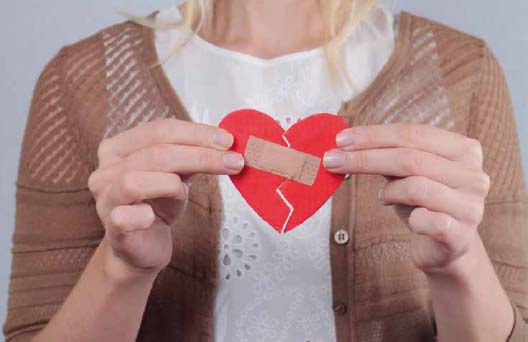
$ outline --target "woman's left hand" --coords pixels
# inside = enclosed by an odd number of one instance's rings
[[[484,202],[490,187],[490,177],[482,170],[483,152],[479,141],[465,136],[429,125],[394,123],[383,125],[355,126],[341,131],[336,138],[338,148],[325,153],[323,164],[328,171],[347,174],[376,174],[385,176],[389,181],[380,191],[379,198],[383,205],[394,205],[397,212],[413,232],[411,240],[411,255],[416,266],[427,273],[444,270],[456,260],[470,251],[478,237],[477,228],[482,219],[484,211]]]

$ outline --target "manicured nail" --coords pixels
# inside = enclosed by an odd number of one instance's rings
[[[240,170],[244,165],[244,160],[242,156],[238,153],[232,152],[228,152],[223,155],[222,159],[224,167],[228,169],[235,170]]]
[[[378,193],[378,198],[379,200],[383,205],[384,201],[384,188],[381,188]]]
[[[354,144],[357,140],[358,135],[356,132],[352,132],[345,130],[340,132],[339,132],[336,137],[336,143],[338,147],[342,147],[347,146]]]
[[[221,131],[216,131],[218,132],[215,132],[212,139],[213,139],[213,143],[222,148],[230,148],[233,143],[233,136],[229,133]]]
[[[330,168],[334,168],[339,167],[344,165],[345,161],[346,158],[344,153],[331,151],[332,152],[327,152],[324,154],[323,161],[324,166]]]

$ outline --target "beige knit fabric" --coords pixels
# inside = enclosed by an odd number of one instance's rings
[[[7,318],[2,329],[10,342],[27,341],[46,324],[70,292],[104,233],[92,196],[87,187],[87,177],[97,166],[97,148],[101,140],[143,122],[166,117],[191,119],[159,67],[149,68],[155,60],[152,30],[126,22],[105,29],[81,41],[63,48],[45,67],[36,85],[24,136],[17,181],[15,231],[13,237],[13,256]],[[480,139],[484,150],[484,170],[491,176],[492,186],[487,200],[485,216],[479,230],[502,282],[516,308],[517,320],[510,341],[528,341],[528,332],[523,317],[528,317],[528,198],[521,164],[518,139],[508,90],[500,65],[482,40],[405,12],[400,15],[400,29],[395,51],[377,78],[362,95],[344,104],[339,111],[350,125],[401,122],[426,123]],[[428,341],[434,339],[434,319],[424,276],[412,266],[408,254],[409,231],[390,207],[380,208],[376,195],[385,180],[375,175],[352,175],[338,190],[334,198],[331,233],[346,227],[352,238],[346,246],[330,246],[334,302],[346,306],[335,306],[336,331],[339,341]],[[151,293],[137,341],[213,341],[213,306],[217,274],[216,255],[221,212],[221,201],[214,176],[201,175],[190,189],[190,204],[175,229],[178,233],[171,262],[159,275]]]

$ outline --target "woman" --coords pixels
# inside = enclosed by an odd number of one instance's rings
[[[505,79],[495,57],[481,40],[404,11],[394,20],[385,7],[366,1],[213,1],[190,1],[149,17],[115,25],[74,44],[64,47],[43,71],[36,88],[25,133],[17,185],[17,211],[8,317],[3,329],[8,341],[465,341],[524,341],[528,334],[523,316],[528,304],[526,280],[528,211],[515,125]],[[253,107],[272,116],[286,129],[311,113],[326,112],[342,115],[349,127],[336,135],[336,148],[325,153],[322,166],[332,173],[348,175],[335,194],[311,217],[296,228],[279,235],[248,206],[228,178],[246,168],[243,156],[230,150],[234,136],[216,126],[224,114],[241,107]],[[184,27],[170,24],[184,18]]]

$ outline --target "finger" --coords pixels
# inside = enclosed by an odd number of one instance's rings
[[[125,169],[144,170],[146,169],[161,172],[174,172],[180,174],[192,174],[196,173],[219,174],[236,174],[240,172],[244,165],[244,158],[240,153],[219,151],[209,148],[179,145],[163,144],[159,144],[141,150],[127,157],[124,162]]]
[[[184,187],[178,175],[171,173],[129,170],[112,185],[105,198],[109,207],[114,207],[119,205],[134,204],[147,199],[166,198],[171,198],[177,200],[184,200],[186,196]]]
[[[239,153],[233,152],[221,152],[209,149],[171,145],[155,145],[151,147],[134,153],[128,157],[121,163],[116,163],[97,170],[90,175],[88,183],[91,191],[96,195],[102,192],[106,186],[121,175],[129,170],[174,173],[178,173],[182,180],[190,186],[195,178],[194,175],[199,172],[213,174],[236,174],[243,168],[244,162],[244,158]]]
[[[157,119],[134,127],[102,141],[99,147],[98,155],[99,159],[99,165],[108,165],[118,161],[139,150],[155,144],[176,144],[209,147],[220,150],[227,150],[233,144],[233,136],[224,129],[209,125],[170,118]]]
[[[417,149],[438,155],[450,160],[462,162],[477,168],[482,168],[482,150],[480,142],[475,139],[467,137],[461,134],[436,127],[431,125],[421,124],[397,123],[387,124],[359,126],[347,128],[340,132],[336,137],[336,143],[338,147],[347,151],[376,148],[404,147]]]
[[[381,202],[385,205],[400,204],[417,207],[424,207],[433,211],[443,212],[465,223],[473,225],[478,225],[482,219],[483,211],[483,202],[473,197],[422,176],[413,176],[388,182],[380,191],[379,197]]]
[[[171,244],[167,244],[166,241],[171,238],[171,234],[170,229],[159,217],[155,216],[154,220],[147,229],[142,229],[130,230],[118,233],[111,229],[107,229],[109,243],[112,247],[113,252],[128,263],[136,266],[139,270],[148,270],[158,266],[160,263],[165,264],[169,262],[171,251],[168,249],[172,248]],[[151,251],[148,253],[144,252]]]
[[[454,255],[460,255],[465,252],[471,240],[471,235],[475,230],[470,228],[446,213],[432,211],[422,207],[418,207],[413,210],[409,218],[409,228],[415,233],[427,236],[442,244],[446,248]]]
[[[484,182],[482,172],[465,166],[431,153],[409,148],[384,148],[345,152],[337,150],[333,150],[326,152],[323,160],[324,167],[331,172],[342,173],[375,174],[401,177],[416,176],[424,176],[456,189],[461,188],[473,191],[480,191],[481,185]],[[473,189],[475,187],[479,189]]]
[[[165,224],[167,224],[170,228],[174,225],[186,208],[188,203],[189,186],[187,185],[185,181],[181,181],[185,192],[185,198],[182,200],[176,200],[169,198],[164,198],[146,199],[145,202],[151,205],[154,210],[155,214],[161,218]]]
[[[136,204],[115,206],[110,212],[108,222],[110,229],[110,233],[114,239],[116,238],[120,238],[129,233],[134,231],[147,229],[151,226],[155,219],[155,215],[152,207],[145,203],[138,203]]]

